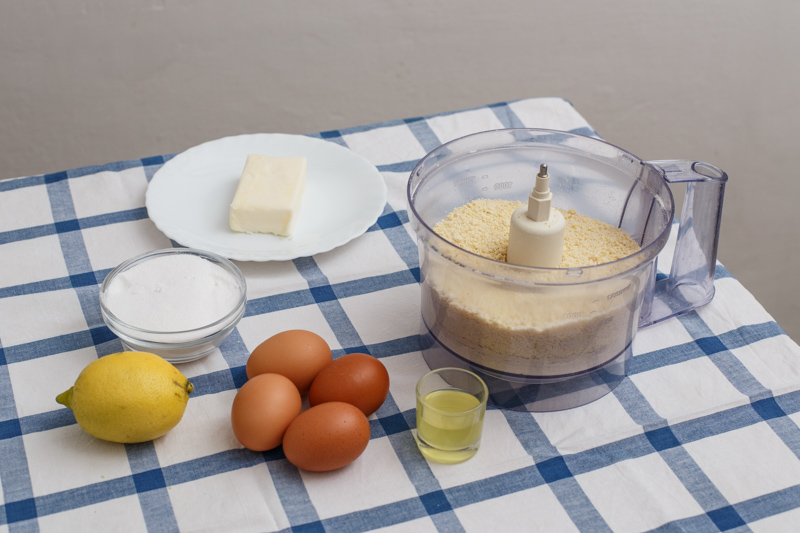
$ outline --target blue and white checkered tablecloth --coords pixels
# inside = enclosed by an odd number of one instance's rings
[[[144,203],[147,182],[170,156],[161,156],[4,181],[0,183],[0,531],[417,531],[800,531],[800,351],[750,293],[720,264],[717,269],[715,300],[704,308],[639,331],[629,376],[612,393],[591,404],[563,412],[533,414],[489,409],[481,449],[471,461],[453,467],[427,463],[417,451],[412,432],[415,425],[414,384],[427,369],[419,351],[419,266],[414,234],[409,227],[405,188],[412,165],[434,147],[467,133],[507,127],[539,127],[593,134],[592,128],[569,103],[559,98],[539,98],[324,133],[315,136],[346,146],[376,164],[388,186],[388,201],[380,219],[367,233],[335,251],[287,262],[238,262],[248,281],[247,315],[217,353],[180,367],[196,386],[182,422],[165,437],[145,444],[123,445],[96,440],[77,427],[72,412],[55,403],[55,395],[71,386],[81,369],[93,359],[123,349],[101,320],[97,289],[108,272],[123,260],[149,250],[174,246],[148,219]],[[371,440],[362,457],[343,469],[323,474],[300,471],[287,462],[280,449],[260,454],[241,448],[229,427],[231,402],[246,378],[244,368],[249,352],[270,335],[294,327],[316,331],[333,347],[335,357],[348,352],[367,352],[381,359],[391,375],[390,397],[371,419]]]

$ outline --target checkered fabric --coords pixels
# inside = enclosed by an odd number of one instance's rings
[[[148,250],[176,246],[149,221],[143,202],[148,181],[170,156],[160,156],[0,182],[0,531],[370,531],[637,531],[798,531],[800,524],[800,351],[751,294],[721,265],[717,267],[715,300],[704,308],[639,331],[629,375],[612,393],[586,406],[560,412],[535,414],[488,409],[481,450],[465,464],[446,466],[426,462],[415,446],[415,382],[428,370],[419,352],[419,265],[414,235],[409,226],[405,189],[410,170],[421,157],[440,144],[469,133],[506,127],[538,127],[596,134],[570,103],[558,98],[537,98],[314,135],[345,146],[376,164],[389,188],[384,214],[366,234],[331,252],[287,262],[238,262],[249,284],[246,315],[218,352],[179,368],[196,386],[182,422],[165,437],[145,444],[123,445],[96,440],[78,428],[71,411],[55,403],[55,396],[70,387],[84,365],[123,346],[103,324],[98,303],[99,284],[117,263]],[[260,454],[241,448],[230,429],[230,409],[236,391],[246,380],[244,367],[250,351],[270,335],[294,327],[315,331],[328,341],[335,355],[363,351],[380,358],[392,376],[388,401],[370,418],[371,440],[362,457],[343,469],[323,474],[300,471],[286,461],[281,448]]]

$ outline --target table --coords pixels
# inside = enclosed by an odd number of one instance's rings
[[[0,182],[0,531],[368,531],[497,531],[796,530],[800,510],[800,349],[723,265],[717,265],[715,299],[704,308],[639,331],[629,376],[610,394],[586,406],[556,413],[524,413],[490,409],[487,413],[482,448],[471,461],[449,467],[426,462],[415,447],[414,383],[427,369],[419,351],[419,267],[414,232],[409,228],[405,188],[410,170],[423,155],[444,142],[472,132],[509,127],[539,127],[596,135],[570,103],[560,98],[535,98],[313,135],[346,146],[376,164],[389,188],[385,211],[367,233],[334,251],[286,262],[238,262],[248,281],[247,315],[220,349],[205,359],[179,366],[196,387],[181,423],[165,437],[144,444],[125,445],[99,441],[79,429],[71,412],[54,401],[92,359],[123,349],[101,320],[97,289],[107,273],[123,260],[148,250],[176,246],[149,221],[143,200],[148,181],[170,156],[158,156]],[[243,449],[233,437],[229,417],[233,396],[246,379],[244,366],[250,351],[270,335],[292,327],[314,330],[330,343],[335,357],[351,352],[367,352],[381,359],[391,374],[390,396],[371,420],[371,440],[362,457],[341,470],[322,474],[299,471],[285,460],[280,448],[260,454]]]

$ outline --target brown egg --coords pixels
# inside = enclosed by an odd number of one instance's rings
[[[314,406],[333,401],[339,401],[348,403],[357,407],[367,416],[375,412],[384,402],[388,394],[390,381],[388,373],[384,365],[377,359],[367,354],[359,353],[354,353],[341,356],[322,369],[312,383],[309,393],[309,404]]]
[[[257,375],[246,382],[237,393],[232,404],[231,421],[234,434],[239,442],[248,449],[255,451],[264,451],[272,449],[281,444],[284,434],[291,423],[301,413],[302,407],[302,399],[295,385],[286,377],[272,373]]]
[[[312,382],[321,369],[332,361],[331,350],[325,340],[315,333],[304,330],[289,330],[277,334],[264,341],[251,353],[246,365],[246,373],[249,378],[266,373],[274,373],[282,375],[290,379],[302,395],[307,393]]]
[[[295,419],[290,425],[283,438],[283,450],[289,462],[301,469],[318,472],[329,471],[344,467],[359,457],[367,447],[370,439],[370,425],[365,415],[353,405],[341,402],[328,402],[308,409]]]

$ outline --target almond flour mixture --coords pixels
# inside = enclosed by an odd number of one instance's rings
[[[429,329],[441,342],[455,352],[478,365],[505,373],[533,376],[555,376],[585,371],[603,364],[623,351],[631,341],[636,322],[637,298],[644,292],[639,288],[645,281],[645,274],[626,276],[589,284],[532,285],[512,288],[512,284],[496,283],[477,276],[468,269],[454,269],[449,264],[432,262],[428,266],[427,279],[423,281],[423,317]],[[434,227],[435,232],[460,248],[491,259],[505,262],[511,214],[523,203],[503,200],[479,199],[457,208]],[[629,256],[640,249],[627,232],[570,210],[562,211],[566,221],[565,244],[560,268],[576,268],[606,263]],[[553,273],[555,280],[564,274],[560,271]]]
[[[522,202],[493,199],[478,199],[454,210],[434,227],[434,231],[447,240],[464,249],[485,257],[501,261],[506,261],[509,233],[509,222],[514,211],[523,204]],[[566,210],[559,209],[565,217],[566,224],[564,250],[559,268],[572,268],[596,265],[606,263],[626,257],[641,250],[638,244],[624,231],[587,216],[576,213],[574,209]]]

